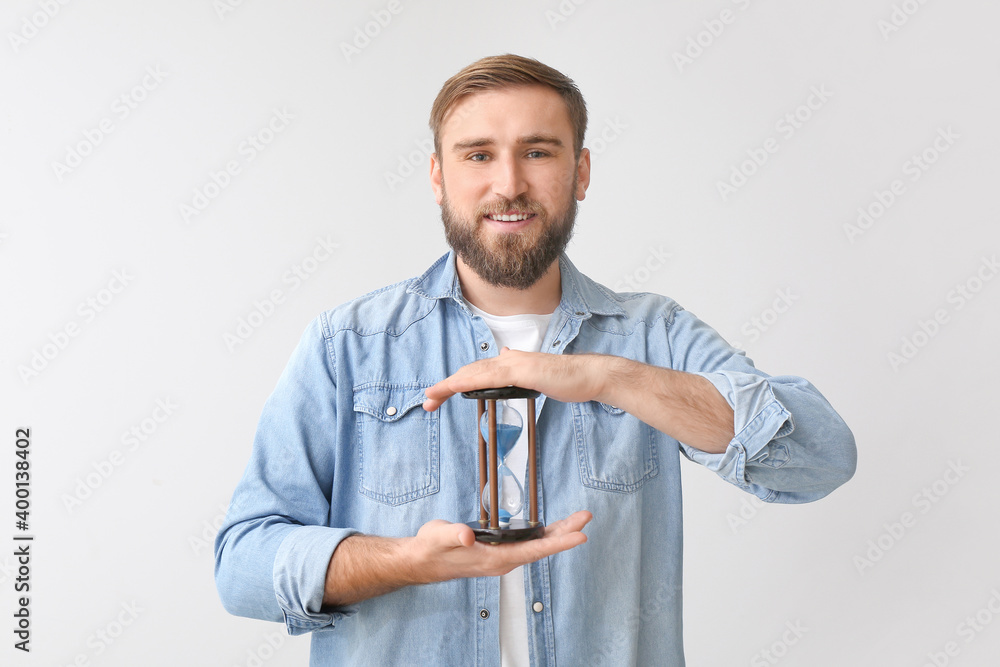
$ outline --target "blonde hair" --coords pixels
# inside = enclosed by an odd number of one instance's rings
[[[587,124],[587,112],[584,98],[573,80],[556,70],[536,60],[511,54],[483,58],[467,66],[445,82],[433,103],[429,123],[434,139],[435,153],[441,155],[440,134],[444,119],[454,105],[469,95],[483,91],[504,89],[527,85],[543,85],[554,89],[565,101],[574,133],[574,155],[578,159],[583,146]]]

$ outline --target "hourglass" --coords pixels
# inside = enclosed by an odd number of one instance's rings
[[[511,517],[519,513],[523,506],[523,488],[517,478],[507,465],[507,458],[517,442],[523,429],[523,421],[518,411],[508,404],[507,399],[497,402],[495,414],[498,466],[494,460],[488,463],[488,475],[496,474],[498,482],[499,507],[498,516],[499,528],[509,528]],[[479,427],[481,437],[487,442],[490,437],[489,414],[485,412],[481,415]],[[481,504],[488,514],[492,512],[490,501],[492,485],[488,484],[481,489]]]
[[[512,386],[508,387],[463,392],[463,397],[478,400],[479,488],[479,519],[468,523],[479,541],[497,543],[536,539],[544,535],[544,527],[538,519],[535,416],[535,400],[540,394],[536,391]],[[528,492],[529,520],[510,518],[523,509],[524,491],[511,470],[506,466],[506,459],[516,443],[522,430],[522,420],[518,412],[506,404],[507,399],[527,398],[528,456]]]

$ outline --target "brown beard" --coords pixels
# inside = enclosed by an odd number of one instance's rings
[[[551,219],[541,204],[522,195],[512,200],[501,197],[490,204],[478,208],[470,220],[461,218],[451,207],[442,180],[442,194],[441,213],[447,241],[463,261],[483,280],[491,285],[522,290],[530,288],[539,280],[564,251],[572,237],[578,205],[573,193],[577,190],[575,180],[566,213],[558,219]],[[531,226],[542,230],[536,233],[530,231],[506,233],[494,236],[492,241],[485,242],[482,218],[489,213],[499,214],[510,210],[533,213],[538,217]]]

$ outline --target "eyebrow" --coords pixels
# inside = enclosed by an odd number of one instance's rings
[[[517,138],[517,144],[522,145],[548,144],[560,148],[564,146],[563,142],[557,137],[553,135],[543,134],[538,133]],[[456,152],[472,148],[476,148],[495,145],[496,141],[492,138],[484,137],[485,138],[472,139],[464,141],[460,141],[453,144],[452,150]]]

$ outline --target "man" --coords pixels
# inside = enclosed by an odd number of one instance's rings
[[[435,144],[430,176],[452,250],[420,277],[379,290],[324,313],[309,326],[264,410],[250,461],[216,543],[216,579],[223,603],[231,613],[284,622],[290,634],[312,632],[312,665],[581,665],[684,665],[681,622],[681,530],[680,454],[706,466],[728,481],[769,502],[806,502],[823,497],[854,474],[856,454],[852,433],[817,390],[800,377],[768,377],[706,325],[668,298],[650,294],[616,294],[579,273],[563,253],[591,178],[584,102],[572,80],[539,62],[511,55],[481,59],[445,82],[431,113]],[[509,385],[538,389],[538,510],[547,532],[540,540],[494,546],[476,542],[466,522],[478,517],[476,402],[453,396],[456,392]],[[524,454],[514,474],[524,476]]]

